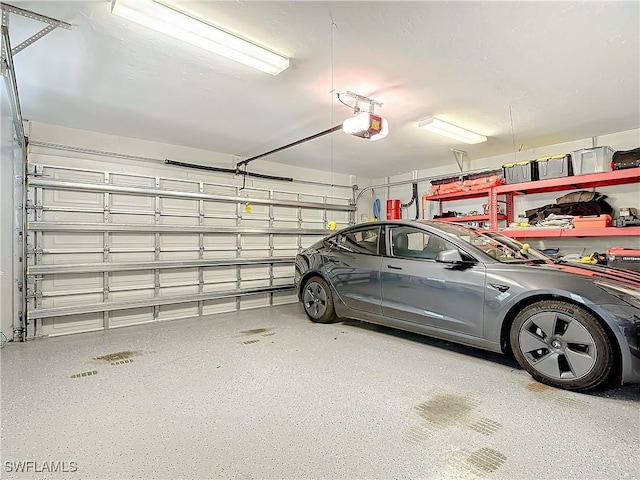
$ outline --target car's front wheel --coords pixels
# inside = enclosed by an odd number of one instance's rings
[[[589,390],[601,386],[611,375],[614,363],[613,348],[609,336],[597,319],[585,309],[567,302],[546,300],[536,302],[524,308],[515,318],[510,333],[510,341],[514,355],[523,368],[529,372],[537,381],[556,387],[571,390]]]
[[[302,291],[302,300],[304,309],[307,315],[312,321],[320,323],[330,323],[335,322],[338,318],[335,312],[332,294],[330,288],[324,279],[318,276],[314,276],[307,280]]]

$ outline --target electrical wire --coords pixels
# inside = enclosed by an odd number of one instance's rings
[[[330,71],[330,90],[332,94],[331,97],[331,125],[334,125],[334,99],[333,95],[334,89],[334,29],[338,28],[337,24],[333,21],[333,17],[331,17],[331,41],[330,64],[331,62]],[[333,134],[330,138],[330,157],[331,179],[331,198],[334,199],[334,147]]]
[[[337,91],[336,95],[338,99],[342,104],[355,111],[356,107],[355,106],[351,106],[343,101],[340,97],[340,93],[338,92]]]

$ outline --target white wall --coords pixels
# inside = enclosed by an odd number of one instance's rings
[[[464,170],[485,170],[499,169],[506,163],[536,159],[542,157],[567,153],[581,148],[592,147],[595,139],[596,145],[609,145],[615,150],[627,150],[640,147],[640,129],[627,131],[565,143],[545,146],[499,156],[464,161]],[[557,238],[543,239],[529,242],[541,248],[560,247],[563,254],[599,251],[603,251],[612,246],[619,246],[633,248],[640,248],[640,239],[633,237],[607,237],[605,238]],[[640,183],[599,188],[597,191],[608,196],[607,201],[615,209],[626,206],[640,208]],[[370,212],[373,199],[378,198],[382,201],[382,218],[386,218],[385,203],[388,198],[398,198],[405,204],[411,197],[411,183],[406,185],[375,189],[375,196],[370,193],[365,194],[358,204],[359,210]],[[411,179],[436,177],[459,174],[459,169],[452,154],[446,167],[427,168],[417,171],[385,178],[372,180],[372,185]],[[514,212],[515,216],[529,209],[555,202],[556,198],[570,191],[520,196],[514,198]],[[448,202],[443,205],[444,211],[451,210],[465,212],[476,210],[481,212],[484,199],[475,199],[455,202]],[[423,218],[431,218],[438,210],[437,202],[429,202],[429,211],[425,213]],[[419,182],[419,197],[429,192],[430,185],[429,181]],[[403,208],[403,218],[413,218],[416,213],[412,205],[408,210]]]

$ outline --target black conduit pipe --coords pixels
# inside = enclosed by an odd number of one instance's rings
[[[415,219],[418,220],[419,218],[419,214],[420,206],[418,200],[418,184],[413,182],[412,187],[412,191],[413,190],[411,199],[408,203],[404,204],[401,204],[401,207],[407,207],[411,206],[415,201],[416,203],[416,214]]]

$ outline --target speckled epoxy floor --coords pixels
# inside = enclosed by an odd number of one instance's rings
[[[329,325],[310,324],[297,304],[235,313],[8,345],[2,351],[2,478],[347,478],[470,478],[530,479],[551,478],[640,478],[640,387],[631,386],[591,395],[564,392],[539,385],[507,357],[355,322]],[[29,473],[17,474],[11,471],[31,460]],[[56,466],[66,472],[46,472]]]

